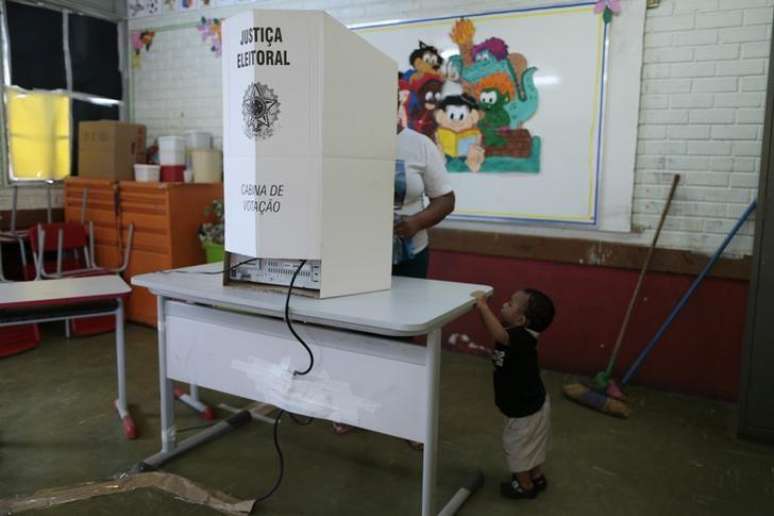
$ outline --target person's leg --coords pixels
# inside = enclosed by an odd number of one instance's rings
[[[397,265],[392,265],[392,275],[395,276],[409,277],[422,279],[426,279],[429,263],[429,251],[427,247],[412,258]],[[413,449],[417,451],[423,450],[423,444],[419,442],[410,440],[406,440],[407,444]]]
[[[405,261],[397,265],[392,265],[392,275],[395,276],[411,277],[425,279],[427,275],[429,264],[429,252],[427,247],[414,256],[412,259]]]
[[[529,472],[536,491],[543,491],[547,489],[547,480],[543,471],[543,466],[550,444],[551,427],[550,420],[551,405],[550,398],[547,394],[544,403],[537,415],[537,419],[535,427],[535,434],[538,453],[536,459],[537,465],[532,468]]]
[[[527,418],[507,418],[503,432],[502,440],[506,458],[511,474],[511,480],[500,484],[500,491],[502,496],[514,499],[526,499],[535,498],[537,492],[534,487],[528,466],[525,467],[525,459],[523,451],[525,438],[527,436],[528,424]]]
[[[543,472],[542,464],[532,468],[529,472],[529,474],[535,489],[539,492],[547,489],[547,480]]]
[[[524,471],[522,472],[517,472],[512,474],[512,480],[516,480],[521,488],[527,491],[531,491],[534,487],[530,473],[530,471]]]
[[[355,427],[341,423],[336,422],[332,422],[332,429],[336,434],[341,435],[351,432]]]
[[[536,497],[538,492],[534,483],[530,475],[530,471],[512,472],[511,482],[502,482],[500,485],[500,491],[502,496],[513,499],[532,499]]]
[[[426,278],[429,264],[429,252],[427,247],[410,259],[398,265],[392,265],[392,275],[397,276],[420,278]],[[332,422],[332,428],[335,433],[339,435],[343,435],[352,431],[354,427],[342,423]],[[406,441],[414,450],[422,450],[422,443],[408,440]]]

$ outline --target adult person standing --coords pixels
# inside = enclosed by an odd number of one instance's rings
[[[428,229],[438,224],[455,209],[455,195],[451,186],[445,164],[445,159],[434,142],[426,136],[411,129],[402,126],[399,118],[397,127],[398,135],[395,170],[395,177],[393,263],[392,275],[419,278],[426,278],[429,264],[429,242]],[[343,434],[353,430],[351,426],[333,422],[333,428],[336,433]],[[419,447],[419,443],[412,443],[415,447]],[[425,206],[425,198],[429,199]]]

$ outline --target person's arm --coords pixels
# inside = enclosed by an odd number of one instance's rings
[[[426,136],[421,134],[420,138],[424,154],[424,170],[421,175],[424,185],[424,192],[430,200],[428,206],[421,211],[411,216],[405,217],[402,222],[395,226],[394,231],[400,238],[409,238],[421,230],[431,228],[440,222],[455,209],[455,197],[449,181],[446,166],[446,158],[439,151],[434,142]]]
[[[418,231],[432,227],[439,223],[449,214],[454,210],[455,202],[454,191],[447,194],[431,199],[427,207],[421,211],[411,216],[403,218],[402,221],[395,226],[394,230],[397,235],[402,238],[409,238],[414,236]]]
[[[507,332],[489,307],[487,303],[485,294],[479,290],[471,294],[476,300],[476,306],[480,314],[482,321],[492,337],[494,338],[497,343],[505,345],[509,343],[509,337]]]

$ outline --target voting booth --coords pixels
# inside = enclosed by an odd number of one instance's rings
[[[397,97],[397,63],[322,11],[251,10],[228,18],[223,25],[223,139],[226,259],[224,263],[224,280],[287,286],[301,261],[307,260],[294,285],[322,298],[390,288]]]

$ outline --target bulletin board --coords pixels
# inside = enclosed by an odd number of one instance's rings
[[[639,43],[627,45],[628,58],[610,61],[610,47],[616,40],[611,28],[628,14],[624,11],[608,21],[594,10],[595,2],[520,9],[499,12],[371,24],[351,28],[395,60],[401,73],[402,116],[409,126],[431,137],[445,156],[457,201],[454,217],[464,219],[542,222],[602,227],[606,229],[629,230],[632,195],[644,7],[629,14],[629,26],[639,27]],[[630,103],[611,105],[607,89],[616,85],[620,95],[626,87]],[[622,133],[612,138],[626,144],[613,150],[607,145],[611,119]],[[612,65],[618,66],[615,76],[607,72]],[[611,79],[629,76],[615,85]]]

